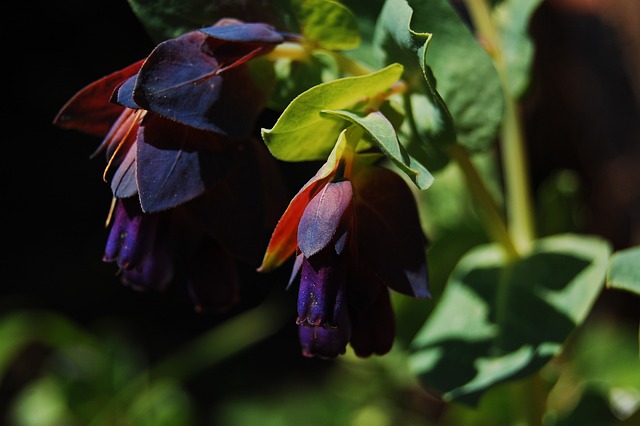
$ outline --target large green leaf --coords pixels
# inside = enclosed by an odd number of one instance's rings
[[[437,81],[437,92],[441,95],[453,118],[457,134],[457,141],[471,150],[482,150],[493,144],[501,123],[504,106],[504,99],[499,76],[491,58],[476,40],[468,27],[447,0],[387,0],[381,13],[376,34],[376,41],[383,63],[400,62],[408,69],[413,69],[417,66],[421,67],[428,79],[430,68]],[[428,33],[432,38],[426,56],[426,42],[419,43],[420,36],[424,37]],[[409,68],[409,63],[414,63],[413,68]]]
[[[375,112],[364,115],[355,114],[348,111],[324,111],[324,113],[336,115],[345,119],[352,123],[356,124],[366,131],[376,145],[385,155],[390,160],[414,182],[419,189],[427,189],[433,182],[433,177],[426,168],[409,155],[399,141],[394,127],[390,121],[380,112]]]
[[[495,384],[530,375],[538,370],[560,351],[569,334],[584,321],[603,286],[610,250],[608,242],[595,237],[565,234],[539,240],[527,256],[517,261],[509,263],[500,247],[493,245],[479,246],[463,257],[451,275],[440,301],[412,343],[410,360],[414,371],[424,385],[442,394],[446,400],[456,400],[475,405],[484,391]]]
[[[626,290],[640,295],[640,246],[635,246],[629,248],[623,249],[616,252],[612,255],[610,260],[607,278],[607,287]]]
[[[265,22],[274,25],[280,30],[297,31],[297,23],[294,17],[288,0],[226,0],[222,1],[200,0],[128,0],[130,7],[153,39],[158,42],[173,38],[200,27],[212,25],[222,18],[234,18],[249,22]]]
[[[429,169],[436,170],[443,167],[449,159],[441,149],[446,145],[453,143],[456,137],[452,117],[436,88],[436,82],[431,69],[427,64],[427,47],[430,46],[431,34],[413,31],[411,26],[412,9],[405,0],[387,0],[380,13],[374,33],[374,51],[381,64],[396,62],[403,64],[405,71],[403,78],[409,87],[403,99],[407,117],[399,136],[412,156]],[[429,61],[432,56],[429,50]]]
[[[534,45],[529,33],[529,24],[532,15],[542,0],[504,0],[493,9],[493,17],[499,31],[500,47],[505,67],[507,88],[512,98],[518,98],[526,91],[530,82],[531,67],[534,51]]]
[[[399,64],[392,64],[381,70],[364,76],[343,78],[318,85],[300,94],[286,108],[271,129],[262,129],[262,136],[271,153],[277,158],[284,161],[306,161],[326,159],[332,149],[340,133],[349,122],[330,116],[320,114],[324,110],[349,110],[355,112],[362,112],[367,108],[369,100],[373,99],[389,90],[401,77],[404,68]]]

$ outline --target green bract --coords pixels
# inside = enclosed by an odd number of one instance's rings
[[[323,48],[331,50],[344,50],[357,48],[360,42],[360,36],[356,19],[348,9],[337,1],[327,0],[292,0],[295,15],[301,24],[301,32],[307,42],[314,43]]]

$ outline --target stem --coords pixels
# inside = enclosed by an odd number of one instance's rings
[[[488,232],[494,241],[501,244],[508,257],[512,259],[518,258],[518,253],[509,234],[505,221],[496,204],[464,148],[457,144],[452,144],[447,151],[450,156],[456,161],[463,173],[474,197],[479,207],[480,214],[484,221]]]
[[[509,93],[506,69],[497,31],[493,22],[489,5],[486,0],[464,0],[482,42],[493,59],[500,78],[505,96],[505,114],[501,130],[502,152],[502,160],[506,193],[506,208],[510,234],[519,253],[526,252],[535,238],[531,192],[529,182],[529,172],[521,121],[516,100]]]

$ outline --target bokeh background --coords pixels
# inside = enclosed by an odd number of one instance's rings
[[[189,402],[181,415],[191,416],[195,424],[217,424],[228,409],[240,414],[263,395],[265,401],[275,401],[280,388],[317,384],[318,401],[327,410],[335,398],[349,398],[345,389],[327,396],[328,383],[343,386],[335,377],[337,363],[301,357],[295,324],[295,293],[285,291],[289,267],[262,277],[248,267],[241,271],[248,285],[243,303],[235,311],[220,315],[196,313],[185,288],[176,285],[159,294],[138,293],[119,284],[113,266],[100,261],[107,233],[104,224],[111,200],[108,185],[102,181],[103,158],[89,159],[100,140],[51,125],[55,114],[74,93],[88,83],[146,56],[154,45],[124,0],[61,1],[8,5],[3,28],[4,87],[2,173],[3,250],[0,295],[0,319],[28,312],[48,312],[101,341],[99,348],[112,348],[110,363],[127,383],[128,373],[171,356],[237,314],[258,306],[263,298],[275,298],[274,323],[267,326],[261,339],[243,350],[224,358],[225,345],[212,352],[210,365],[206,362],[207,350],[182,360],[202,366],[183,383]],[[550,178],[560,178],[567,197],[579,201],[573,226],[577,231],[599,235],[611,241],[615,250],[640,244],[640,2],[605,0],[545,0],[532,20],[531,33],[537,46],[533,75],[534,84],[523,107],[534,191],[542,196]],[[29,410],[59,412],[55,392],[18,406],[16,402],[28,386],[53,370],[71,372],[67,383],[77,401],[95,393],[99,401],[109,400],[108,390],[118,384],[89,385],[93,367],[51,365],[52,347],[42,343],[28,344],[13,352],[15,339],[25,338],[28,330],[18,327],[0,334],[0,423],[10,423],[21,411],[25,424],[49,425],[56,415],[45,415],[30,422]],[[640,322],[639,298],[623,292],[604,292],[593,311],[594,318],[604,315],[626,325]],[[411,406],[413,415],[432,415],[442,407],[431,395],[418,393],[391,396],[385,403]],[[324,424],[312,409],[291,403],[278,408],[308,416],[298,424]],[[313,169],[283,165],[293,177],[290,182],[292,195]],[[549,232],[568,225],[543,217]],[[61,331],[45,317],[42,333]],[[91,360],[91,355],[69,354],[63,360]],[[236,395],[249,395],[236,401]]]

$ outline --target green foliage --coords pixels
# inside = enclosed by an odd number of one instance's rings
[[[611,258],[607,278],[607,285],[609,288],[622,289],[640,295],[640,246],[636,246],[616,251]]]
[[[582,323],[602,288],[610,249],[608,243],[600,239],[568,234],[539,240],[527,256],[512,263],[497,246],[481,246],[474,249],[463,258],[452,273],[441,300],[413,342],[411,360],[414,370],[425,385],[442,393],[446,399],[476,404],[483,392],[495,384],[534,373],[561,351],[563,343],[572,331]]]
[[[301,33],[305,36],[305,41],[330,50],[349,50],[358,47],[360,40],[360,35],[357,21],[350,11],[339,2],[330,0],[292,0],[294,12],[301,25]]]
[[[338,135],[345,127],[345,121],[321,114],[322,110],[346,110],[363,113],[368,106],[370,101],[390,90],[392,86],[400,79],[403,69],[400,64],[393,64],[381,70],[364,76],[343,78],[315,86],[296,97],[280,116],[272,129],[262,129],[262,136],[271,153],[278,159],[286,161],[305,161],[326,159],[336,142]]]

